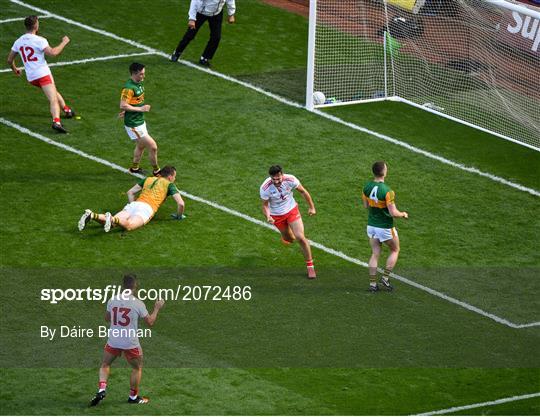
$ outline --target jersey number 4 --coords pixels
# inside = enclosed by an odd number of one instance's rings
[[[22,46],[19,48],[20,54],[24,63],[29,62],[33,62],[38,61],[38,58],[34,56],[35,51],[32,47],[26,46]]]
[[[113,313],[112,317],[112,321],[114,325],[127,326],[130,324],[130,319],[129,314],[131,310],[130,308],[120,307],[113,307],[112,311]]]
[[[376,202],[378,202],[377,194],[378,190],[378,186],[375,186],[370,193],[369,198],[370,199]]]

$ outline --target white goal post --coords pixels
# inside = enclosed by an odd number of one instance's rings
[[[400,101],[503,138],[540,152],[540,9],[508,0],[310,0],[306,101],[306,109],[388,100]]]

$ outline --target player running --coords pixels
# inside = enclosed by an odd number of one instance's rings
[[[99,385],[98,390],[89,406],[95,406],[105,398],[108,379],[112,362],[123,353],[132,370],[130,380],[130,393],[128,399],[129,404],[148,404],[149,398],[139,396],[139,387],[142,375],[143,354],[138,335],[138,321],[141,317],[149,327],[153,326],[157,318],[158,313],[164,304],[163,300],[156,301],[152,313],[149,314],[143,302],[136,298],[137,283],[135,275],[124,275],[122,288],[129,291],[129,295],[125,297],[121,294],[113,297],[108,301],[105,319],[110,325],[108,340],[104,348],[102,363],[99,372]]]
[[[393,224],[393,218],[408,218],[408,213],[399,211],[395,204],[395,193],[384,182],[387,172],[387,164],[383,161],[378,161],[373,164],[372,171],[374,175],[374,179],[366,184],[363,189],[362,199],[364,207],[368,210],[368,218],[367,233],[372,252],[369,262],[370,291],[375,292],[379,290],[377,282],[377,270],[378,262],[381,252],[382,243],[384,243],[390,248],[390,254],[387,259],[386,266],[383,272],[381,283],[386,290],[391,291],[393,288],[389,281],[389,276],[397,262],[400,249],[399,238],[396,229]]]
[[[293,192],[296,188],[309,205],[308,211],[308,215],[312,216],[316,214],[316,210],[312,199],[309,193],[295,176],[283,174],[282,169],[279,165],[270,166],[269,173],[270,177],[265,180],[260,188],[260,197],[262,201],[262,211],[268,223],[273,224],[277,227],[281,234],[281,240],[285,245],[289,245],[296,240],[298,240],[306,262],[308,279],[316,279],[316,275],[309,242],[304,235],[304,227],[301,215],[298,209],[298,205],[294,199]]]
[[[183,214],[185,209],[185,204],[178,189],[174,183],[176,176],[176,169],[171,166],[166,166],[162,169],[159,177],[149,177],[142,180],[131,188],[127,193],[129,202],[122,211],[113,216],[110,212],[103,214],[95,213],[87,208],[79,221],[78,226],[80,231],[84,230],[88,223],[92,220],[96,221],[104,225],[105,232],[109,232],[112,227],[116,226],[120,226],[128,231],[137,229],[148,223],[168,196],[172,196],[177,204],[177,212],[171,216],[176,220],[183,220],[186,216]],[[135,197],[139,194],[138,198]]]
[[[14,62],[16,55],[19,54],[23,62],[28,82],[33,85],[41,89],[49,101],[50,105],[50,111],[53,121],[52,128],[60,133],[68,133],[62,124],[60,118],[60,109],[63,109],[66,118],[71,118],[75,116],[74,112],[70,107],[66,105],[65,100],[56,88],[52,74],[45,59],[45,55],[54,57],[59,55],[70,41],[68,37],[64,36],[60,44],[53,48],[50,47],[48,41],[43,37],[37,35],[39,28],[39,21],[37,16],[33,15],[25,18],[24,22],[27,32],[16,40],[12,47],[7,59],[7,62],[15,75],[20,76],[20,71],[16,66]]]
[[[143,173],[143,171],[139,166],[144,150],[147,149],[149,154],[149,159],[153,169],[153,176],[159,174],[159,166],[157,156],[158,149],[155,140],[149,135],[144,118],[144,113],[149,112],[151,107],[150,105],[144,103],[144,91],[145,65],[138,63],[132,63],[129,68],[131,77],[125,84],[121,93],[120,110],[119,117],[124,117],[124,121],[125,129],[130,139],[135,142],[135,146],[132,163],[129,171],[133,173]]]

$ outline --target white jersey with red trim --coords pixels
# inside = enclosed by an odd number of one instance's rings
[[[50,74],[51,72],[45,59],[45,55],[44,51],[49,45],[48,41],[44,38],[40,36],[28,33],[26,33],[16,40],[11,49],[14,52],[19,54],[24,65],[27,79],[30,82]]]
[[[300,185],[300,181],[293,175],[285,175],[284,173],[282,184],[277,188],[273,183],[271,177],[268,177],[263,183],[260,188],[260,198],[269,202],[269,209],[271,215],[277,216],[286,214],[296,207],[296,202],[293,196],[293,191]]]
[[[139,318],[143,318],[148,316],[148,312],[143,302],[131,294],[127,300],[122,299],[122,295],[116,296],[110,299],[107,304],[107,310],[110,314],[111,318],[108,341],[108,345],[114,348],[123,349],[132,349],[140,346],[139,340],[137,334]]]

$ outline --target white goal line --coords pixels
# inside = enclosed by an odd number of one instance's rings
[[[477,403],[469,405],[455,407],[423,413],[416,415],[421,416],[442,415],[477,408],[502,404],[512,402],[529,399],[537,397],[540,397],[540,392],[536,392],[538,393],[526,394],[517,396],[509,397],[491,401],[481,403]]]
[[[414,287],[467,310],[478,314],[508,327],[518,329],[528,327],[540,326],[540,322],[521,324],[517,324],[508,320],[487,312],[479,308],[413,281],[407,278],[392,273],[391,277],[406,284]],[[15,129],[22,133],[30,136],[49,144],[99,163],[121,172],[130,174],[129,170],[116,164],[102,158],[87,153],[71,146],[58,142],[4,118],[0,117],[0,123]],[[183,196],[197,202],[208,205],[224,212],[243,219],[276,232],[279,232],[274,226],[233,209],[231,209],[220,204],[183,191],[180,191]],[[340,251],[336,250],[314,241],[310,240],[310,244],[314,247],[351,263],[368,268],[368,264],[361,260],[347,255]],[[134,175],[143,179],[145,176],[138,175]]]
[[[62,62],[48,63],[49,67],[60,66],[66,66],[96,62],[101,61],[105,61],[130,57],[138,56],[151,55],[155,54],[155,52],[139,52],[141,53],[122,54],[97,57],[83,59],[71,61]],[[13,71],[9,68],[5,69],[0,69],[0,74]],[[24,67],[19,67],[20,70],[24,71]]]
[[[416,147],[394,138],[341,119],[335,116],[316,110],[312,110],[314,114],[350,128],[391,143],[444,164],[488,179],[496,182],[530,194],[540,198],[540,191],[522,185],[505,179],[501,177],[479,170],[473,167],[469,167]],[[117,35],[73,20],[32,5],[19,0],[10,0],[11,2],[38,12],[43,13],[62,21],[131,45],[163,57],[167,58],[171,55],[140,43]],[[202,71],[217,77],[237,84],[258,92],[276,100],[284,104],[301,109],[306,108],[302,105],[265,90],[252,84],[237,79],[210,69],[204,68],[183,60],[178,60],[183,64],[195,69]]]

